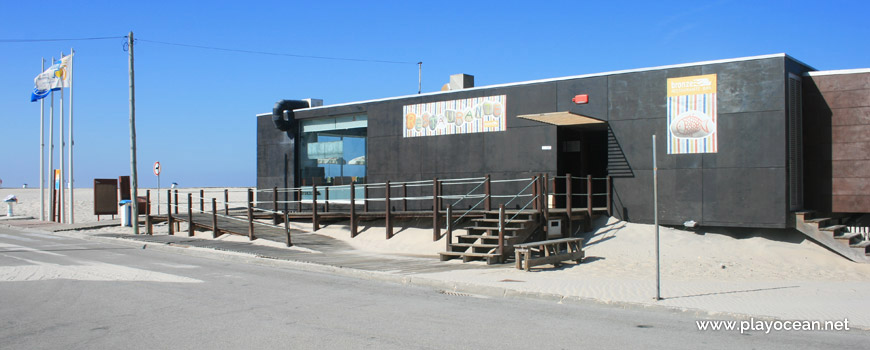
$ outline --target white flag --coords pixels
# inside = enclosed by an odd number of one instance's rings
[[[55,89],[54,86],[56,85],[58,90],[60,87],[60,82],[56,75],[56,73],[60,67],[60,63],[55,63],[46,70],[38,75],[34,80],[34,89],[31,98],[31,103],[47,96],[51,90]]]
[[[58,66],[54,73],[55,78],[52,82],[52,90],[56,90],[62,87],[68,88],[71,82],[70,78],[72,55],[63,57],[59,62],[56,63]]]

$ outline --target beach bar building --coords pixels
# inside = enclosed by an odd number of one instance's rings
[[[657,169],[659,223],[673,225],[798,229],[824,244],[844,243],[832,249],[843,255],[864,258],[860,237],[846,237],[839,214],[870,213],[870,142],[870,70],[820,72],[786,54],[776,54],[475,87],[472,75],[453,75],[443,91],[324,106],[320,100],[279,100],[272,112],[257,115],[257,188],[263,189],[463,178],[528,179],[545,173],[553,187],[546,193],[564,193],[571,185],[559,180],[567,174],[582,179],[607,179],[593,184],[578,183],[573,186],[607,194],[593,199],[565,196],[547,199],[545,206],[582,208],[589,204],[623,220],[645,224],[654,222],[654,165]],[[405,204],[422,210],[434,206],[430,200]],[[409,197],[433,192],[423,188],[404,196]],[[654,135],[656,164],[652,163]],[[356,199],[366,195],[355,192]]]

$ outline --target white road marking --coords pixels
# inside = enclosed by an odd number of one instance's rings
[[[177,283],[202,283],[201,280],[170,274],[140,269],[119,265],[93,261],[85,261],[74,259],[72,264],[63,265],[38,261],[25,258],[15,253],[0,253],[4,256],[28,263],[28,265],[12,266],[0,266],[0,282],[36,281],[61,279],[83,281],[131,281]],[[6,250],[25,251],[65,257],[73,259],[62,254],[42,251],[27,247],[0,243],[0,248]]]

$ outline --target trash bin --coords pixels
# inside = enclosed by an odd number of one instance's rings
[[[17,197],[14,195],[8,195],[4,200],[4,201],[7,205],[7,217],[11,217],[14,216],[13,213],[13,204],[18,202],[17,201]]]
[[[121,215],[121,226],[131,227],[133,226],[132,221],[133,216],[132,213],[132,209],[131,200],[121,200],[119,203]]]

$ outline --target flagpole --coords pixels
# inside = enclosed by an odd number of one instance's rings
[[[64,129],[64,90],[63,79],[61,75],[60,80],[61,93],[60,102],[60,114],[59,118],[60,124],[59,132],[60,144],[59,160],[60,178],[60,194],[59,198],[60,208],[59,216],[61,224],[62,223],[66,222],[65,211],[65,190],[64,179],[65,161],[64,152],[65,148]],[[63,53],[61,52],[60,59],[62,63],[64,57]]]
[[[44,140],[45,136],[44,113],[44,98],[40,98],[40,212],[39,221],[45,221],[45,198],[44,194],[45,172],[45,145]],[[42,61],[42,67],[40,71],[40,74],[45,71],[45,61],[43,56]]]
[[[54,187],[54,162],[53,164],[54,156],[54,113],[53,109],[54,103],[53,94],[53,90],[49,84],[50,94],[50,123],[49,141],[50,145],[49,150],[49,168],[50,172],[49,177],[49,183],[52,188]],[[54,221],[55,216],[54,193],[55,192],[51,191],[52,195],[51,207],[49,211],[51,217],[51,221]],[[54,57],[52,57],[51,62],[53,65],[54,61]]]
[[[69,142],[69,172],[68,177],[70,186],[69,197],[69,220],[70,224],[74,224],[74,187],[73,164],[73,148],[74,144],[73,131],[73,80],[73,67],[74,51],[71,47],[70,62],[69,67],[70,81],[69,90],[70,88],[69,100],[69,136],[68,134]]]

